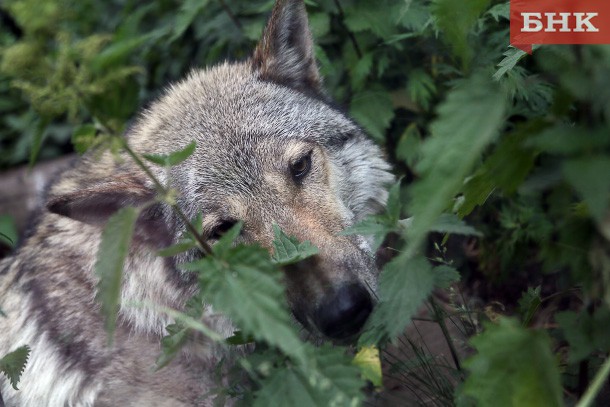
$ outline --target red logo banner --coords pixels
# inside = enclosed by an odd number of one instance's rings
[[[533,44],[610,44],[610,0],[510,0],[510,44],[531,54]]]

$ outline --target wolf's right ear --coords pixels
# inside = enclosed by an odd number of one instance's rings
[[[252,60],[254,70],[259,74],[261,79],[268,80],[299,90],[321,92],[321,82],[315,59],[313,39],[309,28],[307,16],[303,0],[277,0],[260,42],[255,50]]]

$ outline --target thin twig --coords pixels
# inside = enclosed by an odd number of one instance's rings
[[[346,26],[346,30],[349,38],[352,43],[358,58],[362,58],[362,53],[355,37],[351,31]],[[334,0],[334,2],[337,8],[342,22],[344,22],[345,17],[344,12],[339,0]]]
[[[236,17],[228,6],[224,0],[219,0],[220,3],[223,9],[237,28],[241,31],[243,31],[243,27],[241,23]]]

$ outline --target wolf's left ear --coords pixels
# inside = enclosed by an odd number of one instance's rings
[[[260,42],[255,50],[252,61],[254,69],[260,75],[261,79],[268,80],[302,91],[321,91],[321,82],[315,59],[313,42],[311,33],[309,29],[307,16],[303,0],[277,0]]]

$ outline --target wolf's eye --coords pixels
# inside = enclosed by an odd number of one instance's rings
[[[236,224],[236,221],[232,220],[225,220],[221,222],[215,227],[214,228],[209,235],[209,238],[214,240],[218,240],[230,229]]]
[[[301,181],[307,174],[311,168],[311,157],[312,151],[309,151],[308,153],[297,160],[290,164],[290,169],[292,176],[295,181]]]

